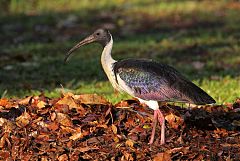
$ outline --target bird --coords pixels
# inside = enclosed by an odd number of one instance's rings
[[[68,61],[70,55],[79,48],[85,45],[95,42],[100,44],[103,48],[101,56],[101,62],[103,69],[107,76],[114,89],[121,92],[124,92],[137,99],[143,104],[154,110],[153,120],[152,125],[153,129],[152,130],[150,139],[148,144],[152,144],[154,140],[157,122],[159,122],[161,127],[160,142],[161,145],[165,144],[165,119],[163,114],[160,109],[160,102],[183,102],[197,105],[214,104],[216,101],[203,90],[199,87],[193,83],[174,68],[166,64],[160,63],[150,59],[138,59],[130,58],[117,61],[111,56],[113,44],[113,39],[112,35],[108,29],[100,28],[95,31],[84,39],[78,43],[68,51],[64,59],[65,63]]]

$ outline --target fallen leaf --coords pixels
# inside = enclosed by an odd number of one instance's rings
[[[74,133],[70,138],[69,136],[69,139],[74,140],[76,140],[84,137],[82,133],[80,132],[76,132],[78,133]]]
[[[144,125],[143,128],[139,126],[136,127],[131,130],[130,133],[141,133],[145,131],[144,127],[145,129],[146,127],[145,126],[147,125]],[[149,128],[151,128],[150,126]]]
[[[226,159],[226,161],[231,161],[231,156],[229,155]]]
[[[171,127],[175,129],[177,129],[184,124],[184,122],[183,118],[179,117],[180,116],[175,115],[172,113],[171,113],[166,116],[165,117],[166,120],[170,126]]]
[[[34,141],[38,143],[40,143],[45,142],[49,140],[49,135],[45,134],[40,134],[42,135],[38,135],[35,139]]]
[[[153,161],[171,161],[171,157],[169,153],[167,152],[160,152],[162,153],[158,153],[153,159]]]
[[[71,137],[68,138],[71,140],[77,140],[83,138],[85,136],[89,135],[89,132],[87,131],[82,131],[81,128],[77,128],[74,133],[73,133]]]
[[[16,125],[19,127],[23,127],[27,126],[30,122],[31,120],[31,116],[26,112],[25,111],[22,115],[16,118]]]
[[[68,105],[69,107],[69,109],[73,109],[73,108],[77,109],[78,113],[81,113],[79,114],[84,115],[86,111],[82,106],[81,104],[77,104],[74,99],[73,96],[74,95],[68,94],[70,95],[66,95],[61,99],[57,102],[57,104],[64,105]]]
[[[38,131],[32,131],[28,136],[36,138],[38,135]]]
[[[41,161],[48,161],[48,157],[46,156],[42,156],[41,159]]]
[[[4,118],[0,118],[0,126],[3,126],[4,123],[8,121],[8,120]]]
[[[6,147],[5,146],[5,144],[7,137],[8,139],[9,133],[3,133],[5,134],[1,137],[0,142],[0,148]]]
[[[113,123],[112,125],[112,130],[114,134],[117,134],[117,128]]]
[[[128,139],[125,143],[127,146],[132,147],[134,146],[134,142],[132,140]]]
[[[65,161],[69,160],[69,158],[67,154],[63,154],[58,157],[58,161]]]
[[[129,153],[125,151],[124,154],[124,156],[120,159],[123,161],[133,161],[134,160],[133,156]]]
[[[85,147],[81,147],[77,148],[77,150],[84,153],[85,152],[91,151],[94,150],[99,150],[99,148],[97,147],[91,147],[87,146]]]
[[[28,105],[33,97],[31,96],[29,96],[25,98],[20,100],[18,103],[18,104],[23,105]]]
[[[96,94],[83,94],[81,95],[74,95],[73,98],[80,101],[81,103],[86,104],[99,104],[106,105],[110,103],[103,97]]]
[[[39,109],[44,108],[47,104],[47,103],[43,101],[39,101],[37,104],[37,106]]]
[[[67,93],[62,92],[63,96],[66,97],[70,96],[70,97],[74,96],[74,94],[70,92],[65,92]]]
[[[56,119],[58,123],[64,126],[68,126],[72,127],[73,126],[72,122],[70,118],[67,114],[59,113],[57,113],[57,115]]]
[[[218,128],[215,130],[214,129],[214,133],[213,136],[217,138],[225,137],[228,136],[228,133],[226,129],[222,129]]]
[[[171,154],[175,153],[180,152],[184,154],[187,154],[189,151],[189,147],[176,147],[178,148],[174,148],[167,151],[167,153]]]
[[[8,100],[5,98],[1,98],[0,101],[0,106],[6,106],[8,104]]]
[[[11,133],[16,127],[16,126],[13,122],[6,119],[0,118],[0,122],[2,122],[2,125],[0,125],[1,126],[3,127],[0,129],[3,129],[4,134],[5,133],[9,133],[7,132]]]
[[[57,114],[54,112],[50,114],[52,115],[50,116],[52,121],[53,121],[57,118]]]
[[[57,102],[57,104],[59,104],[68,105],[70,109],[75,108],[79,107],[78,106],[72,97],[72,96],[67,95],[67,96],[64,97]]]
[[[52,123],[47,124],[47,128],[52,131],[54,131],[58,129],[59,127],[58,123],[54,122],[50,122]]]
[[[60,126],[62,134],[63,133],[72,133],[72,134],[76,132],[76,129],[73,128],[68,126]]]
[[[10,152],[6,150],[0,150],[0,158],[7,161],[10,157]]]
[[[119,137],[115,136],[113,136],[113,139],[115,143],[118,143],[120,141]]]

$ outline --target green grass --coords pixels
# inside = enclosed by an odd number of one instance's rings
[[[109,1],[105,0],[92,2],[85,0],[81,1],[73,0],[68,2],[61,0],[45,1],[47,0],[29,1],[12,0],[0,2],[0,42],[0,95],[7,97],[23,97],[28,95],[44,93],[50,97],[58,97],[61,92],[61,86],[77,94],[82,93],[97,93],[103,95],[113,102],[117,102],[122,99],[131,98],[124,94],[116,95],[101,68],[100,59],[102,48],[98,45],[89,45],[78,50],[67,64],[63,63],[65,53],[75,44],[85,36],[101,26],[111,26],[114,38],[113,57],[119,59],[132,57],[147,58],[171,65],[176,68],[215,98],[219,104],[226,102],[233,102],[240,94],[240,17],[240,3],[228,1],[181,1],[161,2],[134,0],[130,2],[123,0]]]

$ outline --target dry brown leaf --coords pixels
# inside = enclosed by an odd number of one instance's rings
[[[23,127],[27,126],[30,122],[31,120],[31,116],[26,112],[25,111],[22,115],[16,118],[16,125],[19,127]]]
[[[130,116],[127,120],[126,125],[124,125],[128,127],[135,126],[136,126],[135,123],[134,119],[131,117]]]
[[[229,155],[226,159],[226,161],[231,161],[231,156]]]
[[[86,104],[100,104],[107,105],[109,102],[103,97],[96,94],[83,94],[81,95],[74,95],[73,98],[80,101],[81,103]]]
[[[39,121],[36,123],[39,127],[40,126],[44,128],[47,127],[47,123],[46,123],[43,121]]]
[[[112,125],[112,130],[114,134],[117,134],[117,128],[113,123]]]
[[[120,159],[123,161],[133,161],[134,159],[131,154],[125,151],[124,154],[124,156]]]
[[[5,98],[1,98],[0,101],[0,106],[6,106],[8,104],[8,100]]]
[[[79,113],[83,115],[84,115],[86,111],[82,106],[81,104],[77,104],[74,99],[73,96],[74,95],[69,94],[67,95],[66,95],[61,99],[57,102],[57,104],[64,105],[68,105],[69,109],[76,108],[78,112]]]
[[[12,132],[16,127],[16,126],[13,122],[3,118],[0,118],[0,122],[2,119],[3,123],[4,124],[0,125],[0,126],[4,126],[1,128],[3,129],[5,133],[10,132]]]
[[[64,97],[66,97],[70,96],[70,97],[74,96],[74,94],[70,92],[65,92],[67,93],[62,93]]]
[[[96,158],[102,160],[108,158],[114,160],[161,160],[167,161],[172,159],[177,160],[209,160],[212,152],[221,160],[233,160],[239,158],[239,132],[222,129],[212,130],[205,130],[183,126],[188,128],[179,134],[179,130],[167,130],[168,134],[168,143],[163,146],[157,145],[148,145],[147,142],[150,135],[151,129],[144,129],[150,127],[151,117],[143,117],[145,122],[142,122],[142,117],[138,116],[138,112],[151,113],[148,108],[141,108],[133,107],[137,112],[132,112],[131,110],[117,109],[113,108],[110,104],[102,106],[86,105],[80,103],[80,99],[76,100],[74,94],[65,94],[64,97],[71,97],[70,102],[73,101],[78,107],[81,105],[86,111],[85,115],[80,114],[75,110],[70,110],[69,106],[65,104],[57,104],[59,98],[53,101],[43,96],[25,99],[22,103],[27,111],[15,119],[8,120],[0,117],[0,160],[36,160],[40,158],[43,160],[77,160],[81,159],[92,160]],[[179,109],[179,106],[170,105],[173,111],[163,108],[167,120],[173,128],[179,128],[178,117],[185,114],[188,109]],[[226,113],[222,106],[214,107],[208,111],[210,114],[224,116],[237,119],[232,119],[232,124],[238,127],[239,123],[237,118],[239,111],[233,111],[234,109],[229,109],[230,113]],[[18,99],[9,99],[7,105],[0,108],[0,113],[3,116],[12,115],[11,111],[12,105],[20,104]],[[47,103],[54,108],[42,108],[40,101]],[[132,106],[134,102],[128,101],[127,103]],[[112,114],[114,124],[110,122]],[[23,115],[30,115],[31,117],[27,116],[25,121]],[[201,117],[204,114],[198,113],[197,116]],[[194,126],[196,122],[189,122]],[[138,151],[140,145],[142,150]],[[158,127],[158,134],[160,129]],[[186,121],[186,124],[190,123]]]
[[[98,150],[100,148],[96,147],[91,147],[87,146],[85,147],[81,147],[77,148],[77,150],[84,153],[85,152],[92,150]]]
[[[3,133],[5,134],[1,137],[0,142],[0,148],[3,148],[5,145],[7,137],[8,139],[9,133]]]
[[[82,133],[81,128],[77,128],[75,132],[73,133],[71,137],[68,138],[71,140],[75,140],[80,139],[89,134],[89,132],[87,131],[83,131]]]
[[[40,134],[42,135],[38,135],[35,139],[35,142],[40,143],[45,142],[49,140],[49,135],[45,134]]]
[[[74,128],[66,126],[60,126],[62,134],[63,133],[75,133],[76,131]]]
[[[131,147],[135,146],[134,145],[134,141],[133,141],[129,139],[124,143],[128,146]]]
[[[71,137],[68,138],[71,140],[76,140],[84,137],[82,133],[80,132],[76,132],[78,133],[74,133]]]
[[[189,148],[191,147],[176,147],[178,148],[174,148],[167,151],[169,154],[177,153],[178,152],[182,152],[183,154],[187,154],[189,152]]]
[[[39,101],[37,104],[37,106],[39,109],[44,108],[47,104],[47,103],[43,101]]]
[[[72,127],[73,126],[72,122],[70,118],[67,114],[61,113],[57,113],[57,118],[56,118],[58,123],[64,126],[68,126]]]
[[[60,161],[65,161],[69,160],[69,158],[67,154],[63,154],[59,156],[58,159]]]
[[[96,128],[97,127],[99,127],[107,129],[109,127],[105,124],[97,124]]]
[[[7,161],[10,157],[10,152],[5,150],[0,150],[0,158]]]
[[[124,108],[122,109],[127,108],[132,108],[130,107],[131,105],[131,104],[135,103],[139,103],[138,100],[132,99],[128,99],[130,100],[123,100],[115,104],[115,107],[118,108]]]
[[[0,126],[3,126],[5,122],[6,123],[8,120],[4,118],[0,118]]]
[[[145,129],[139,126],[138,126],[134,128],[129,132],[132,133],[141,133],[145,131]]]
[[[59,128],[59,124],[55,122],[50,122],[52,123],[47,124],[47,128],[52,131],[54,131],[58,129]]]
[[[55,112],[51,113],[51,117],[50,115],[52,121],[54,121],[55,120],[57,116]]]
[[[214,134],[213,135],[214,137],[219,138],[228,136],[228,131],[225,129],[216,128],[218,129],[214,130]]]
[[[26,105],[30,103],[30,101],[32,98],[32,96],[29,96],[25,98],[20,100],[18,103],[18,104],[22,105]]]
[[[170,115],[165,116],[165,118],[170,126],[175,129],[178,129],[179,127],[179,126],[183,125],[184,121],[183,118],[179,117],[180,116],[175,115],[172,113],[168,114]]]
[[[153,161],[171,161],[171,157],[169,153],[167,152],[160,152],[162,153],[158,153],[153,159]]]
[[[64,97],[57,102],[57,104],[68,105],[70,109],[75,108],[79,107],[78,106],[72,97],[72,96],[67,95],[67,96]]]
[[[42,156],[41,159],[41,161],[48,161],[48,157],[46,156]]]
[[[38,131],[34,131],[30,132],[28,136],[36,138],[38,135]]]

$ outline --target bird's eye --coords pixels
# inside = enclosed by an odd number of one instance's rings
[[[100,34],[101,33],[97,33],[95,34],[99,36]]]

